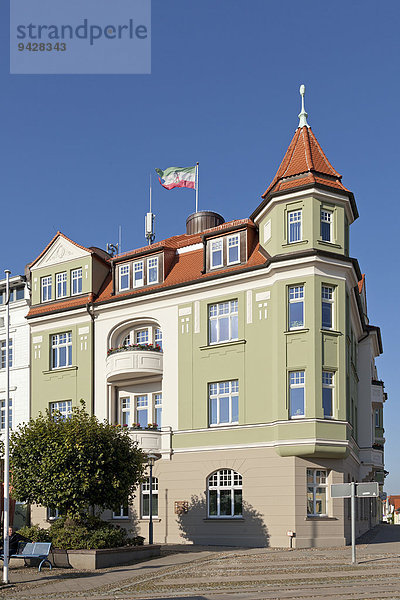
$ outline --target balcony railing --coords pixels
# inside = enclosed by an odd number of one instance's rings
[[[162,352],[162,348],[157,344],[133,344],[129,345],[124,345],[117,347],[108,349],[107,356],[118,353],[130,351],[143,351]]]

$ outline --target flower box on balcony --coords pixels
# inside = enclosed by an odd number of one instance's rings
[[[107,356],[109,356],[116,353],[130,351],[145,351],[162,352],[162,348],[157,344],[151,345],[153,344],[133,344],[131,345],[126,345],[108,349]]]

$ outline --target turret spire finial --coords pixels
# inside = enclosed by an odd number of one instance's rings
[[[298,114],[299,120],[299,128],[304,127],[304,126],[309,127],[307,120],[308,115],[306,111],[305,110],[304,102],[305,90],[305,86],[306,85],[302,84],[299,91],[302,98],[302,102],[301,111],[299,115]]]

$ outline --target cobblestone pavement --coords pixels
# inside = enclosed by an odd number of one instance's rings
[[[351,565],[351,548],[295,550],[260,548],[251,549],[187,546],[164,547],[162,557],[138,564],[93,572],[57,569],[38,574],[37,569],[18,567],[10,571],[12,587],[0,588],[0,599],[31,600],[112,600],[161,599],[186,598],[192,600],[261,600],[265,599],[314,600],[359,600],[400,599],[400,526],[386,526],[380,526],[357,546],[357,565]]]

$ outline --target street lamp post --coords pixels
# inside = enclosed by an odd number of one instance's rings
[[[147,456],[147,460],[149,467],[149,545],[153,545],[153,484],[153,467],[155,463],[161,456],[150,452]]]
[[[9,303],[10,299],[9,278],[11,271],[5,269],[6,279],[6,300],[5,304],[6,308],[5,318],[6,322],[6,346],[5,351],[6,373],[6,386],[5,409],[5,428],[4,451],[4,496],[3,519],[3,553],[4,557],[3,562],[3,583],[9,583],[9,496],[9,406],[10,384],[10,376],[9,345],[10,341],[9,322]]]

